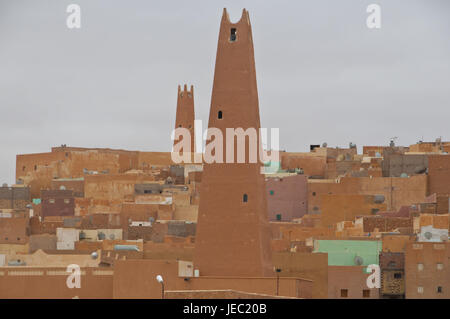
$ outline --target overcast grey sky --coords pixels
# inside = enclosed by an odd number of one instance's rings
[[[398,136],[397,144],[408,145],[421,139],[432,140],[439,136],[449,140],[450,96],[450,0],[328,0],[226,1],[210,0],[194,1],[100,0],[0,0],[0,182],[14,183],[16,154],[46,152],[53,146],[105,147],[149,151],[171,151],[170,133],[174,125],[177,85],[186,83],[195,85],[195,115],[207,125],[220,20],[223,8],[227,6],[232,21],[238,21],[243,8],[249,9],[253,32],[262,127],[280,127],[280,147],[289,151],[307,151],[310,145],[327,142],[329,146],[347,146],[350,141],[359,145],[387,145],[390,137]],[[368,29],[366,25],[366,7],[373,2],[381,5],[382,29]],[[67,29],[66,24],[66,7],[72,3],[81,5],[81,29]]]

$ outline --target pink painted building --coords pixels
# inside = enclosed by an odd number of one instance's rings
[[[307,201],[308,196],[307,187],[307,176],[303,175],[290,175],[292,176],[278,177],[266,177],[266,185],[268,205],[268,215],[269,221],[291,221],[292,219],[299,218],[306,214],[308,206]]]

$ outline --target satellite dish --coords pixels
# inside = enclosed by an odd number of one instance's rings
[[[115,238],[115,235],[114,234],[110,234],[109,238],[112,240],[116,239]]]
[[[359,256],[355,256],[354,261],[355,265],[358,265],[359,266],[363,264],[363,258]]]
[[[431,232],[425,232],[424,236],[425,236],[426,239],[430,240],[433,236]]]
[[[60,186],[60,190],[66,190],[66,187],[62,185]]]
[[[98,258],[98,253],[96,252],[92,252],[91,254],[91,258],[95,260],[96,259]]]

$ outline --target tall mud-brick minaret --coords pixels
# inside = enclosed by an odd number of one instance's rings
[[[270,232],[267,217],[267,207],[264,175],[260,173],[262,165],[259,161],[251,164],[247,154],[244,163],[225,163],[226,128],[254,128],[259,131],[260,121],[252,34],[248,12],[244,9],[240,20],[236,23],[231,23],[226,9],[224,9],[220,29],[208,128],[219,128],[223,132],[224,148],[224,163],[204,164],[200,195],[199,211],[195,246],[194,267],[199,270],[201,276],[269,276],[273,274],[271,259]],[[249,148],[248,138],[244,149],[248,154]],[[236,142],[234,154],[236,158]]]
[[[194,153],[195,151],[194,123],[195,119],[194,108],[194,90],[192,84],[189,92],[185,83],[183,91],[179,84],[178,89],[177,106],[175,128],[184,128],[190,130],[191,140],[191,148],[190,152]],[[180,138],[173,141],[175,146],[178,142],[182,139]]]

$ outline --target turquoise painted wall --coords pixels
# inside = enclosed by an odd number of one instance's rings
[[[382,241],[354,240],[316,240],[314,244],[314,252],[328,253],[328,266],[356,266],[355,259],[356,256],[361,257],[363,261],[362,265],[365,266],[372,264],[379,264],[379,254],[382,248]]]

